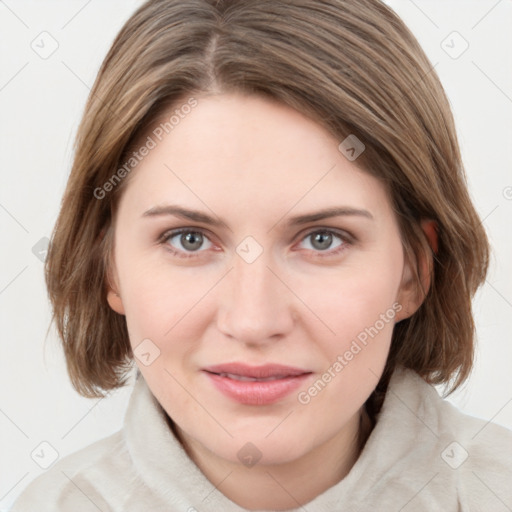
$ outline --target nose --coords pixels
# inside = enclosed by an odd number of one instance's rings
[[[293,327],[296,316],[293,303],[294,295],[285,284],[286,280],[274,267],[271,260],[265,251],[254,261],[249,263],[239,256],[235,255],[233,267],[221,284],[217,321],[219,330],[225,335],[240,341],[248,345],[261,345],[274,342],[290,333]]]

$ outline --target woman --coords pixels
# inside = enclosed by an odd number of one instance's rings
[[[466,380],[473,365],[474,331],[470,300],[486,276],[489,249],[486,235],[468,195],[451,112],[438,78],[414,37],[390,9],[376,0],[236,2],[152,0],[143,5],[124,26],[103,63],[89,99],[78,136],[74,163],[46,262],[47,283],[72,382],[83,396],[96,397],[125,384],[134,360],[138,371],[123,430],[63,459],[26,488],[12,510],[179,510],[196,511],[289,510],[494,510],[512,505],[509,487],[512,433],[504,428],[463,414],[439,396],[431,384],[447,384],[452,392]]]

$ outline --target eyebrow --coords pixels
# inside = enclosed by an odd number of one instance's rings
[[[217,227],[227,227],[226,222],[220,219],[200,211],[186,208],[178,205],[164,205],[151,208],[143,213],[142,217],[174,216],[185,219]],[[374,216],[367,210],[345,206],[340,207],[332,207],[288,218],[286,222],[287,226],[296,226],[333,217],[342,216],[357,216],[374,220]]]

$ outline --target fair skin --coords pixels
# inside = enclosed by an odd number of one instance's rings
[[[397,223],[383,184],[351,163],[338,149],[339,143],[323,127],[290,108],[255,96],[221,95],[198,98],[198,105],[139,163],[122,195],[116,217],[112,285],[107,298],[112,309],[125,316],[132,348],[149,338],[161,353],[148,367],[135,360],[150,389],[175,424],[182,444],[203,473],[227,497],[244,508],[283,510],[305,504],[346,476],[359,456],[356,440],[363,406],[378,382],[387,358],[394,324],[414,312],[422,303],[405,260]],[[251,365],[278,363],[306,369],[311,372],[298,390],[270,405],[245,405],[232,400],[213,386],[202,370],[205,366],[241,360]],[[403,306],[355,356],[308,404],[300,403],[297,394],[308,390],[366,328],[374,325],[395,303]],[[216,226],[167,215],[142,215],[153,207],[173,204],[196,210],[224,221],[226,225]],[[295,226],[286,224],[290,218],[329,207],[344,207],[367,211],[372,218],[362,214],[342,215]],[[250,235],[264,251],[250,264],[236,252],[237,246]],[[243,465],[236,454],[249,441],[261,452],[261,459],[252,468]],[[164,232],[186,227],[200,239],[192,244],[179,234],[162,239]],[[315,242],[314,233],[327,231],[332,234],[331,246]]]

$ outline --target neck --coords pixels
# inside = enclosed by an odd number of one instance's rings
[[[307,503],[343,479],[355,463],[372,429],[372,423],[363,407],[340,432],[314,449],[295,460],[280,464],[266,465],[258,464],[250,468],[216,456],[195,440],[187,436],[179,427],[169,420],[170,425],[189,456],[213,485],[230,500],[242,507],[250,510],[259,509],[285,510],[299,507]]]

